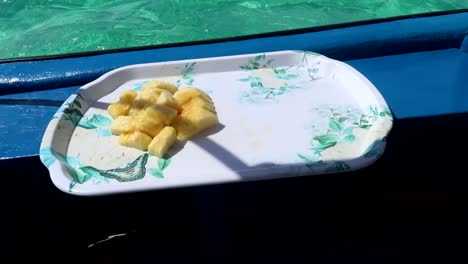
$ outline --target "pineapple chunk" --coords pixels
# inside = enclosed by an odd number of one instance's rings
[[[159,95],[160,94],[155,91],[141,91],[143,92],[139,92],[136,98],[136,100],[140,100],[148,102],[150,104],[154,104],[156,103],[159,96]]]
[[[157,101],[157,104],[164,105],[174,109],[177,109],[177,103],[172,96],[173,95],[169,92],[165,91],[161,93]]]
[[[114,119],[118,117],[119,116],[123,116],[128,115],[131,105],[126,103],[121,102],[117,102],[117,103],[110,104],[107,109],[109,113]]]
[[[153,120],[145,119],[145,115],[142,113],[135,117],[134,124],[135,129],[145,133],[151,136],[151,137],[155,137],[164,127],[164,124],[155,122]]]
[[[117,118],[113,120],[110,130],[113,135],[119,135],[124,133],[128,133],[134,130],[135,128],[134,120],[131,117],[127,116],[118,116]]]
[[[179,105],[182,105],[190,101],[192,98],[199,97],[210,103],[212,103],[211,99],[206,93],[201,90],[197,88],[191,87],[186,87],[182,89],[181,89],[174,93],[173,97]]]
[[[149,88],[157,88],[168,91],[169,92],[172,94],[176,92],[178,90],[177,87],[170,83],[162,81],[157,80],[153,80],[148,82],[142,87],[142,91],[144,88],[145,90]]]
[[[163,92],[167,92],[166,90],[158,88],[152,87],[145,87],[147,88],[142,88],[141,93],[147,93],[149,92],[154,93],[158,95],[162,93]]]
[[[200,97],[196,97],[192,99],[187,103],[181,106],[180,107],[181,110],[184,111],[193,107],[196,108],[202,108],[211,112],[216,113],[214,105],[211,103],[207,102],[201,98]]]
[[[119,136],[119,142],[121,145],[142,150],[147,150],[153,155],[162,158],[165,154],[176,141],[177,139],[186,140],[203,131],[216,126],[219,122],[212,99],[204,92],[198,88],[188,87],[178,90],[176,86],[162,81],[154,80],[145,84],[139,92],[131,91],[126,91],[121,94],[119,102],[109,105],[108,110],[114,119],[110,128],[112,133]]]
[[[142,150],[147,150],[148,146],[151,142],[152,138],[146,134],[137,130],[134,131],[129,133],[120,134],[119,139],[119,144],[125,146]]]
[[[177,138],[180,140],[186,140],[203,131],[210,128],[215,127],[219,123],[217,115],[213,113],[202,108],[195,108],[182,112],[182,114],[175,119],[173,125],[177,131]]]
[[[136,115],[143,111],[148,107],[156,103],[158,98],[158,94],[150,92],[139,92],[129,111],[129,115],[135,116]]]
[[[155,136],[151,142],[148,147],[148,152],[157,157],[162,158],[169,148],[175,143],[176,139],[176,131],[174,128],[170,126],[165,126],[157,136]]]
[[[130,90],[128,91],[124,91],[120,96],[120,102],[126,103],[128,104],[132,104],[135,99],[137,95],[138,94],[134,91]]]
[[[176,117],[177,115],[177,111],[169,107],[163,105],[159,105],[158,104],[150,106],[145,110],[145,111],[143,115],[144,120],[148,121],[150,120],[156,123],[164,125],[170,125]]]

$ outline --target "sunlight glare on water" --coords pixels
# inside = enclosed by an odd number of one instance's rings
[[[0,0],[0,59],[5,58],[59,54],[87,51],[199,40],[219,38],[339,23],[427,12],[468,8],[468,0],[285,0],[259,0],[253,1],[231,0],[173,0],[155,1],[141,0],[137,1],[119,0],[108,1],[90,0],[77,1],[73,0]]]

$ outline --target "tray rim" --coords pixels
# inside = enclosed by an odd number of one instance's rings
[[[228,60],[234,58],[251,58],[258,55],[295,54],[300,52],[313,54],[322,57],[340,67],[343,67],[361,80],[366,86],[375,98],[376,103],[381,107],[386,107],[390,112],[390,127],[386,129],[384,139],[388,136],[393,126],[394,115],[381,93],[378,90],[364,75],[346,63],[332,59],[324,55],[313,52],[301,50],[285,50],[281,51],[255,53],[227,56],[223,56],[194,59],[190,59],[147,63],[133,64],[117,68],[101,75],[100,77],[80,87],[77,92],[69,96],[62,105],[63,106],[68,102],[72,102],[76,100],[81,91],[90,89],[95,85],[116,74],[137,68],[144,67],[152,67],[160,65],[174,65],[193,62],[204,62],[224,60]],[[208,181],[204,181],[199,184],[182,184],[180,183],[175,186],[160,188],[156,188],[150,185],[146,186],[142,186],[136,189],[128,189],[124,188],[115,190],[104,190],[101,192],[82,190],[78,191],[71,191],[65,186],[58,181],[59,177],[68,176],[61,161],[57,160],[60,164],[60,171],[54,173],[52,169],[48,167],[40,154],[41,161],[48,169],[51,180],[57,188],[66,193],[79,196],[102,196],[126,193],[135,193],[139,192],[181,188],[188,186],[198,186],[210,184],[224,184],[232,182],[246,182],[259,180],[258,176],[251,179],[242,179],[236,180],[228,179],[221,181],[214,180]],[[44,143],[48,140],[52,142],[56,127],[62,122],[63,116],[60,116],[57,124],[53,124],[51,119],[43,135],[40,146],[40,150],[51,146]],[[376,162],[381,157],[378,157],[359,162],[359,166],[354,166],[344,172],[355,171],[366,167]],[[307,173],[291,175],[283,175],[271,177],[267,177],[264,179],[273,179],[294,177],[308,175],[312,176],[317,175],[340,173],[342,172],[324,172],[319,174],[315,174]],[[275,168],[305,166],[307,163],[298,164],[276,165]],[[345,162],[360,160],[366,153],[365,151],[362,155]],[[380,139],[384,151],[386,147],[386,141]],[[91,102],[83,111],[86,112],[92,104]],[[130,78],[120,84],[121,85],[130,80],[137,80]],[[371,145],[380,140],[376,138]]]

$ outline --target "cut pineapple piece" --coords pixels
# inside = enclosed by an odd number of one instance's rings
[[[144,90],[152,88],[157,88],[168,91],[169,92],[172,94],[176,92],[178,90],[176,86],[170,83],[162,81],[157,80],[153,80],[148,82],[142,87],[142,90]]]
[[[142,92],[144,91],[140,92],[139,92],[136,98],[136,100],[140,100],[145,101],[151,104],[155,104],[156,103],[159,96],[159,95],[160,94],[155,91],[148,91]]]
[[[121,102],[117,102],[117,103],[110,104],[107,109],[109,113],[114,119],[118,117],[119,116],[123,116],[128,115],[130,108],[130,104],[125,103]]]
[[[154,93],[158,95],[162,93],[162,92],[166,92],[168,91],[163,89],[152,87],[145,87],[147,88],[142,88],[141,93]]]
[[[134,122],[132,118],[128,116],[118,116],[117,118],[113,120],[110,130],[113,135],[119,135],[124,133],[128,133],[134,130],[135,126]]]
[[[186,87],[182,89],[181,89],[174,93],[173,97],[179,105],[182,105],[190,101],[192,98],[199,97],[203,99],[208,102],[212,103],[211,99],[206,93],[201,90],[197,88],[191,87]]]
[[[148,120],[150,120],[156,123],[164,125],[170,125],[176,117],[177,115],[177,111],[169,107],[162,105],[155,104],[147,108],[142,116],[143,116],[144,120],[150,121]]]
[[[156,103],[158,98],[158,94],[150,92],[139,92],[129,111],[129,115],[135,116],[144,110],[148,107]]]
[[[128,104],[132,104],[135,99],[137,95],[138,94],[134,91],[130,90],[126,91],[124,91],[120,96],[120,102],[126,103]]]
[[[203,131],[216,126],[219,123],[217,115],[213,113],[202,108],[194,108],[189,110],[182,112],[182,114],[175,119],[173,125],[177,131],[177,138],[180,140],[186,140]]]
[[[149,144],[151,143],[152,139],[150,136],[144,133],[137,130],[136,130],[129,133],[125,133],[120,135],[119,138],[119,144],[129,147],[138,149],[143,150],[147,150]]]
[[[145,117],[144,113],[142,113],[135,117],[134,124],[135,129],[145,133],[151,136],[151,137],[155,137],[164,127],[164,124],[155,122],[152,120],[145,119]]]
[[[148,152],[157,157],[162,158],[169,148],[175,143],[176,139],[176,131],[174,128],[170,126],[165,126],[157,136],[155,136],[151,142],[148,147]]]
[[[215,108],[213,104],[208,102],[203,99],[199,97],[194,97],[196,98],[193,98],[188,102],[180,107],[181,111],[184,111],[193,107],[196,108],[202,108],[211,112],[216,113]]]
[[[163,93],[162,92],[158,98],[157,103],[157,104],[164,105],[174,109],[177,109],[177,103],[172,96],[173,95],[169,92],[165,91]]]
[[[108,110],[114,119],[110,129],[113,135],[119,135],[119,142],[121,145],[142,150],[147,150],[153,155],[162,158],[174,143],[177,139],[186,140],[203,131],[216,126],[219,122],[212,99],[204,92],[198,88],[188,87],[178,90],[176,86],[162,81],[154,80],[145,84],[139,92],[131,91],[126,91],[121,94],[119,102],[109,105]]]

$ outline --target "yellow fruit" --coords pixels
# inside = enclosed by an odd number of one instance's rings
[[[139,114],[138,116],[134,117],[134,128],[151,136],[152,137],[156,136],[164,127],[164,124],[161,123],[157,123],[152,120],[145,119],[145,115],[143,114]]]
[[[154,104],[156,103],[159,96],[159,95],[160,94],[155,91],[144,91],[146,92],[141,91],[143,92],[139,92],[136,98],[136,100],[139,100],[144,101],[150,104]]]
[[[147,93],[149,92],[157,94],[157,95],[161,94],[161,93],[166,91],[167,92],[166,90],[162,89],[149,86],[150,87],[142,88],[143,89],[139,92],[142,93]]]
[[[148,152],[157,157],[162,158],[169,148],[175,143],[176,139],[176,131],[173,127],[169,126],[167,126],[156,136],[155,136],[151,142],[148,147]]]
[[[172,145],[176,142],[177,138],[181,140],[186,140],[210,128],[214,127],[219,123],[214,104],[211,98],[204,92],[198,88],[188,87],[178,90],[176,86],[162,81],[154,80],[145,84],[139,92],[131,91],[126,91],[121,94],[119,102],[109,105],[108,110],[114,119],[110,129],[113,135],[119,135],[119,143],[124,146],[130,147],[142,150],[147,150],[153,155],[162,158]]]
[[[212,101],[210,97],[200,89],[192,87],[186,87],[182,89],[181,89],[174,93],[173,97],[179,105],[183,105],[191,100],[192,98],[199,97],[203,99],[208,102],[212,103]]]
[[[177,109],[177,103],[172,96],[173,95],[169,92],[166,91],[162,92],[158,98],[157,103],[158,104],[167,106],[174,109]]]
[[[138,94],[134,91],[130,90],[128,91],[124,91],[120,96],[120,102],[126,103],[128,104],[132,104],[135,99],[137,95]]]
[[[152,138],[146,134],[137,130],[136,130],[129,133],[121,134],[119,137],[119,144],[129,147],[138,149],[143,150],[147,150],[148,146],[152,140]]]
[[[180,140],[186,140],[203,131],[216,126],[219,122],[216,114],[213,113],[202,108],[194,108],[189,110],[183,111],[181,115],[177,117],[173,124],[173,125],[177,131],[177,138]]]
[[[153,80],[148,82],[142,87],[142,90],[145,90],[151,88],[157,88],[168,91],[169,92],[172,94],[176,92],[178,90],[176,86],[170,83],[162,81],[157,80]]]
[[[107,109],[109,113],[114,119],[118,117],[119,116],[123,116],[128,115],[130,108],[130,104],[125,103],[121,102],[117,102],[117,103],[110,104]]]
[[[118,116],[117,118],[113,120],[110,130],[113,135],[119,135],[125,133],[131,132],[135,129],[135,125],[133,120],[131,117],[127,116]]]
[[[150,106],[145,110],[145,111],[143,115],[142,115],[145,121],[150,120],[156,123],[164,125],[170,125],[176,117],[177,115],[177,111],[169,107],[163,105],[159,105],[158,104]]]
[[[195,97],[185,104],[181,106],[180,107],[181,111],[192,108],[202,108],[211,112],[216,113],[214,105],[212,103],[208,102],[203,99],[199,97]]]
[[[151,92],[139,92],[129,111],[129,115],[133,116],[141,112],[147,108],[147,107],[152,105],[156,103],[159,95],[157,93]]]

